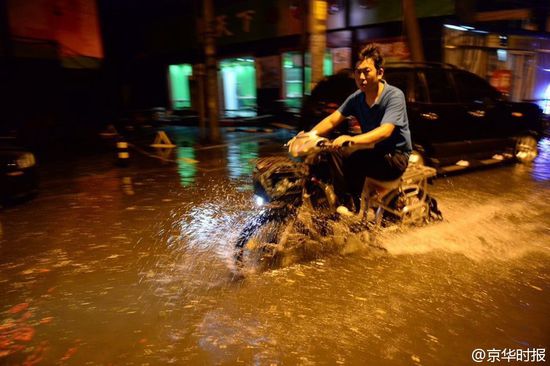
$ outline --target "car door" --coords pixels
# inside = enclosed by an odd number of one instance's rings
[[[498,100],[499,94],[487,81],[472,73],[462,70],[454,70],[452,73],[462,107],[462,111],[464,122],[465,139],[473,141],[484,139],[490,139],[498,137],[503,133],[504,121],[507,116]],[[500,122],[502,126],[497,126]]]
[[[384,78],[388,83],[388,84],[398,88],[404,93],[405,99],[407,103],[407,110],[410,117],[410,103],[414,101],[414,69],[410,68],[387,68],[384,73]]]
[[[424,143],[435,145],[460,140],[464,137],[464,127],[461,123],[460,118],[456,112],[460,107],[455,89],[447,69],[435,67],[427,67],[418,70],[416,75],[415,90],[415,94],[417,98],[411,107],[411,116],[416,124],[413,128],[419,134],[418,138]]]

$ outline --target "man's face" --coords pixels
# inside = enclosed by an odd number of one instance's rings
[[[383,69],[381,68],[377,70],[373,61],[372,58],[366,58],[357,64],[355,71],[355,80],[358,88],[359,88],[363,91],[365,91],[367,87],[370,87],[376,84],[382,77],[383,73]]]

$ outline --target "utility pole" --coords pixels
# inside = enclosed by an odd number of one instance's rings
[[[308,45],[308,30],[309,26],[308,7],[308,0],[299,0],[298,2],[300,11],[301,29],[301,45],[300,43],[301,51],[301,75],[302,81],[301,87],[302,102],[305,98],[306,90],[306,74],[305,70],[306,64],[306,54],[309,48]]]
[[[313,89],[314,85],[322,79],[324,74],[323,71],[324,59],[326,47],[326,34],[327,6],[326,0],[310,0],[310,15],[309,19],[310,29],[310,44],[311,66],[311,89]]]
[[[214,19],[213,0],[204,0],[203,4],[205,33],[205,55],[206,59],[207,95],[207,107],[209,126],[209,141],[213,143],[220,141],[219,121],[218,114],[218,91],[217,68],[217,62],[215,56],[216,51],[215,46],[214,30],[213,23]]]
[[[402,4],[403,10],[404,20],[408,42],[411,52],[412,57],[412,61],[419,62],[424,62],[425,60],[422,44],[421,36],[415,10],[414,4],[414,0],[402,0]]]
[[[205,77],[206,73],[204,64],[200,63],[193,66],[193,77],[194,83],[195,97],[192,103],[193,103],[199,115],[199,134],[201,140],[205,140],[207,136],[206,131],[206,122],[205,99]]]

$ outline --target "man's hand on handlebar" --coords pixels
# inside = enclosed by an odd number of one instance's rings
[[[301,138],[305,138],[309,136],[311,136],[311,132],[301,131],[293,137],[283,145],[287,146],[291,145],[295,140]]]
[[[355,141],[353,137],[348,135],[341,135],[332,141],[332,146],[337,147],[344,147],[352,145],[356,142]]]

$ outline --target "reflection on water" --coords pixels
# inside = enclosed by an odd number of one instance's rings
[[[197,172],[197,163],[195,147],[194,146],[196,142],[197,136],[196,137],[197,132],[195,129],[183,128],[177,128],[173,133],[177,147],[176,150],[176,157],[178,166],[177,170],[180,177],[181,186],[187,187],[195,183],[195,179]]]
[[[178,172],[180,176],[180,182],[183,187],[187,187],[195,182],[195,178],[197,171],[195,156],[195,150],[193,146],[186,146],[177,148],[178,166]]]
[[[228,151],[228,169],[230,178],[234,179],[251,176],[254,166],[253,160],[258,157],[259,144],[258,141],[246,141],[242,142],[229,142]]]
[[[132,178],[128,176],[124,176],[123,178],[122,176],[121,186],[122,190],[126,195],[131,196],[135,194],[135,191],[134,191]]]
[[[532,174],[534,179],[538,181],[544,181],[550,179],[550,138],[542,138],[538,144],[539,154],[533,163],[533,167]]]

